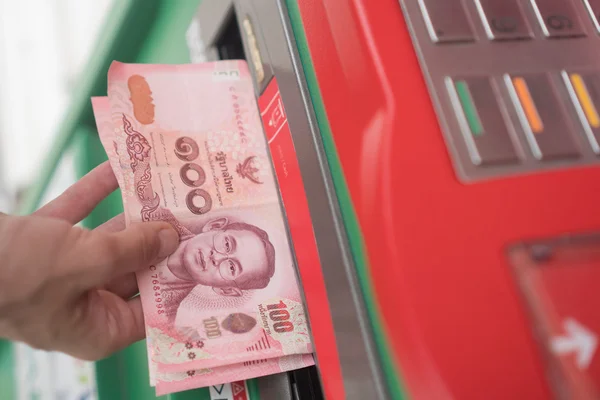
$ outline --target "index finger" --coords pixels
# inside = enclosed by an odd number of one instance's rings
[[[118,188],[117,181],[108,161],[101,164],[86,175],[55,199],[32,214],[38,216],[59,218],[74,224],[80,221],[88,215],[96,206],[101,201],[111,193]]]

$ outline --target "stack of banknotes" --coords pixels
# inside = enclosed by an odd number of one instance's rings
[[[312,346],[282,209],[248,67],[244,61],[221,61],[206,64],[158,65],[113,63],[108,73],[108,96],[92,98],[92,103],[100,137],[120,186],[127,224],[158,220],[170,223],[180,235],[180,247],[168,259],[137,274],[145,319],[151,385],[155,386],[158,395],[278,373],[313,365]]]

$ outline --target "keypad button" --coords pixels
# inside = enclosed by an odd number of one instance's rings
[[[568,71],[564,71],[562,75],[565,82],[574,105],[576,109],[591,147],[596,154],[600,154],[600,115],[599,111],[600,99],[600,73],[587,71],[582,72]]]
[[[476,0],[476,5],[482,20],[488,37],[492,40],[505,40],[528,39],[532,37],[531,31],[518,0]]]
[[[549,38],[574,37],[585,36],[585,32],[581,21],[575,8],[572,0],[531,0],[534,9],[545,36]]]
[[[600,33],[600,0],[584,0],[586,7],[595,26],[597,31]]]
[[[463,4],[461,0],[419,0],[420,7],[431,39],[436,43],[469,42],[475,39],[473,30]]]
[[[580,153],[571,129],[567,121],[565,112],[554,85],[548,74],[528,74],[524,75],[506,75],[505,80],[531,150],[534,157],[540,160],[547,160],[561,158],[569,158],[578,157]]]
[[[476,165],[516,163],[519,159],[509,133],[497,99],[497,92],[491,80],[486,77],[460,77],[446,80],[447,87],[468,149],[471,162]]]

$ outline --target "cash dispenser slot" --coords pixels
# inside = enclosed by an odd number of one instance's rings
[[[233,9],[231,9],[226,18],[220,34],[215,42],[215,47],[217,51],[218,57],[221,60],[227,60],[246,59],[244,48],[238,23]]]
[[[245,49],[246,58],[254,80],[257,95],[261,95],[271,81],[274,75],[266,43],[261,26],[258,26],[259,22],[259,17],[256,11],[259,7],[255,7],[254,2],[244,1],[234,1],[234,11],[241,34],[243,45]]]
[[[324,398],[321,389],[317,369],[314,367],[304,368],[286,373],[279,374],[257,378],[257,386],[260,393],[260,400],[323,400]]]
[[[264,39],[261,30],[256,27],[258,19],[253,6],[252,2],[235,2],[231,0],[201,2],[188,35],[197,39],[198,43],[190,44],[193,62],[201,62],[221,60],[243,59],[247,61],[254,80],[257,95],[261,94],[274,76]]]

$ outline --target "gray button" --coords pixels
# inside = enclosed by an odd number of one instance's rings
[[[518,0],[476,0],[477,8],[483,21],[486,32],[489,38],[493,40],[505,40],[528,39],[532,37],[531,31]]]
[[[595,26],[597,31],[600,33],[600,0],[584,0],[586,7]]]
[[[584,36],[586,35],[576,9],[574,8],[572,0],[531,0],[533,7],[546,37],[552,38],[571,37]]]
[[[565,111],[557,93],[556,88],[548,74],[505,75],[505,80],[531,150],[534,157],[540,160],[546,160],[560,158],[571,158],[580,156],[580,152],[576,143],[572,129],[566,118]]]
[[[481,165],[517,163],[519,159],[514,145],[508,132],[506,122],[502,114],[493,82],[488,77],[456,77],[453,79],[447,78],[446,83],[467,147],[471,161],[474,165]]]
[[[571,98],[581,122],[591,147],[596,154],[600,154],[600,113],[598,107],[600,104],[600,73],[588,71],[564,71],[562,75],[569,92]]]
[[[463,4],[461,0],[419,0],[419,4],[429,33],[432,40],[436,43],[467,42],[474,41],[474,34]]]

